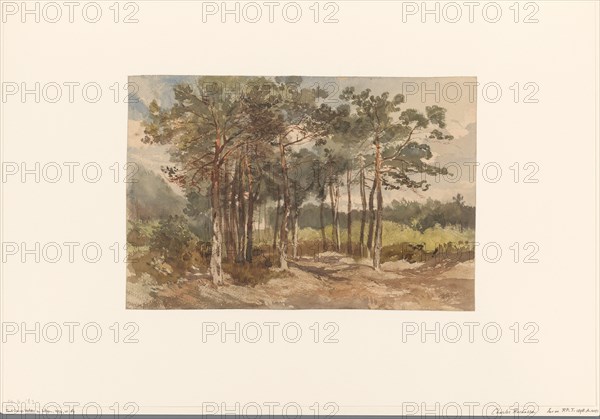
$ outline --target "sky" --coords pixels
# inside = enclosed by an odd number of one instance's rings
[[[452,173],[458,173],[456,168],[460,168],[460,175],[453,177],[426,177],[431,186],[426,192],[414,192],[410,190],[383,191],[385,202],[404,199],[422,202],[429,198],[448,201],[458,193],[463,194],[466,204],[475,205],[475,181],[468,176],[468,164],[476,161],[476,96],[474,88],[475,77],[416,78],[380,77],[302,77],[302,86],[317,87],[329,93],[327,103],[334,107],[340,102],[338,98],[340,91],[349,86],[354,86],[356,91],[361,91],[367,88],[371,89],[372,94],[378,95],[384,92],[389,92],[391,97],[400,93],[405,94],[406,102],[402,105],[402,109],[413,108],[423,112],[426,106],[438,105],[447,109],[446,118],[447,126],[445,130],[455,138],[450,141],[430,141],[433,157],[427,162],[445,167]],[[141,142],[144,132],[143,122],[148,116],[148,106],[154,99],[162,107],[169,107],[174,103],[173,88],[176,84],[183,83],[195,84],[198,76],[131,76],[128,81],[134,84],[137,91],[134,96],[138,103],[129,103],[128,130],[128,160],[138,162],[148,169],[162,175],[160,167],[168,164],[173,165],[169,159],[168,146],[147,145]],[[342,199],[340,203],[344,209],[347,204]],[[180,193],[177,187],[173,187],[175,192]]]

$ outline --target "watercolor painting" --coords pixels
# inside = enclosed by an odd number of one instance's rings
[[[377,77],[221,76],[169,76],[151,75],[129,77],[127,219],[127,266],[126,307],[130,309],[321,309],[474,310],[475,179],[469,171],[476,159],[476,77],[414,78]]]

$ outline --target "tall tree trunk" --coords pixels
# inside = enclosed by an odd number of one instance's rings
[[[283,190],[283,211],[280,232],[279,254],[280,258],[280,268],[283,270],[288,270],[287,254],[288,248],[288,225],[290,210],[290,190],[289,185],[287,163],[285,153],[285,149],[283,141],[283,137],[280,137],[279,142],[280,160],[282,172]]]
[[[254,204],[257,197],[255,196],[251,163],[245,158],[246,167],[246,171],[248,187],[248,209],[246,229],[246,253],[245,258],[247,262],[252,262],[253,250],[253,228],[254,208]],[[260,220],[260,206],[258,219]]]
[[[219,162],[220,146],[221,140],[218,131],[215,141],[215,155],[213,161],[211,175],[211,185],[210,189],[211,197],[211,210],[212,232],[210,268],[210,274],[214,284],[218,285],[223,283],[222,259],[222,239],[220,201],[220,167]]]
[[[382,233],[383,227],[383,222],[382,218],[383,210],[382,182],[381,175],[381,167],[382,163],[381,158],[381,146],[378,138],[376,136],[375,144],[376,148],[375,163],[375,176],[377,200],[376,221],[375,239],[374,246],[373,267],[377,270],[381,270]]]
[[[292,228],[292,243],[293,249],[292,253],[293,259],[297,259],[298,257],[298,226],[299,210],[295,209],[293,213]]]
[[[365,258],[365,243],[364,241],[366,220],[367,214],[367,205],[365,185],[365,180],[364,167],[361,167],[360,172],[360,191],[362,208],[361,215],[361,221],[359,242],[360,250],[360,256]]]
[[[352,211],[351,188],[351,171],[348,167],[346,176],[347,192],[347,197],[348,201],[347,206],[347,252],[349,255],[353,255],[352,236],[352,217],[351,213]]]
[[[229,220],[228,225],[230,246],[228,250],[228,260],[235,261],[238,253],[239,244],[238,239],[238,203],[236,186],[239,175],[239,168],[237,164],[234,164],[234,175],[231,182],[229,204]]]
[[[322,198],[320,201],[320,228],[323,247],[323,250],[326,251],[328,246],[327,245],[326,235],[325,231],[324,214],[324,205],[325,199],[324,190],[323,193]]]
[[[246,158],[244,155],[239,162],[238,189],[237,193],[238,207],[238,224],[237,241],[238,245],[236,257],[236,261],[240,263],[244,261],[245,257],[245,235],[247,222],[246,215],[246,203],[244,187],[244,167]]]
[[[224,233],[224,230],[226,222],[226,218],[227,207],[225,203],[226,203],[226,194],[222,199],[222,200],[219,207],[220,208],[219,213],[219,220],[221,228],[221,233],[223,236],[224,240],[222,240],[222,242],[226,242],[227,237]],[[227,168],[225,164],[225,167],[220,169],[222,172],[226,172]],[[227,256],[227,250],[225,247],[224,257],[226,258]],[[222,243],[222,247],[226,245],[226,243]],[[221,185],[226,184],[226,182],[222,183],[219,184]]]
[[[262,220],[262,207],[259,202],[258,204],[258,208],[257,225],[257,238],[259,243],[261,242],[262,234],[261,224]],[[254,203],[257,200],[255,199],[254,198],[252,207],[252,211],[253,213]]]
[[[273,242],[272,249],[274,253],[277,249],[277,237],[279,233],[278,229],[279,225],[279,219],[281,204],[281,189],[278,185],[278,195],[276,208],[275,215],[275,222],[273,230]]]
[[[269,226],[269,221],[268,208],[267,201],[265,198],[265,202],[263,204],[263,231],[261,234],[261,241],[263,236],[264,236],[264,240],[266,244],[268,241],[267,226]]]
[[[221,215],[221,226],[225,250],[225,256],[227,260],[233,260],[234,250],[233,248],[234,244],[231,232],[230,205],[227,203],[231,201],[230,192],[230,184],[228,167],[225,165],[222,175],[223,187],[223,191],[219,191],[222,201],[220,207],[222,208]]]
[[[338,252],[340,251],[340,246],[339,223],[339,212],[338,208],[339,200],[339,185],[334,185],[333,181],[329,186],[329,190],[331,206],[332,218],[332,240],[334,244],[335,251]]]
[[[265,242],[269,241],[268,240],[267,237],[267,227],[269,224],[268,211],[268,207],[266,199],[263,205],[263,218],[264,216],[263,225],[264,230]]]
[[[375,222],[374,199],[375,192],[376,188],[376,180],[374,180],[369,195],[369,201],[368,205],[369,213],[369,225],[368,229],[367,250],[367,257],[372,259],[373,242]]]
[[[293,200],[291,206],[291,218],[290,222],[292,231],[292,258],[295,260],[298,256],[298,224],[299,212],[298,193],[297,189],[298,187],[297,182],[293,182]]]
[[[338,253],[341,249],[340,227],[339,204],[341,195],[340,188],[339,184],[336,183],[335,190],[335,196],[336,202],[335,200],[336,208],[335,214],[336,216],[335,220],[336,230],[336,239],[338,251]]]

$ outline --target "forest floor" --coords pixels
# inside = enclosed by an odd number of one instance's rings
[[[198,270],[188,273],[175,283],[160,283],[146,271],[139,276],[128,268],[127,289],[127,308],[136,309],[350,309],[448,310],[474,311],[474,275],[475,269],[473,260],[459,261],[455,259],[434,260],[412,263],[403,260],[383,263],[381,272],[376,272],[370,265],[369,259],[357,260],[338,253],[326,252],[314,257],[307,257],[289,262],[290,270],[286,272],[273,268],[268,280],[255,286],[237,285],[226,275],[226,285],[215,286],[206,272]]]

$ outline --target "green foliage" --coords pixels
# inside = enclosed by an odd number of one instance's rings
[[[298,235],[299,241],[303,242],[306,241],[316,241],[321,239],[321,234],[319,230],[313,228],[307,227],[299,229]],[[331,224],[325,228],[327,236],[325,237],[331,237],[331,233],[332,229]]]
[[[154,229],[158,226],[158,222],[147,222],[136,220],[130,220],[127,224],[127,244],[137,247],[148,246],[152,237]]]
[[[442,227],[438,225],[427,229],[422,232],[417,229],[390,221],[383,221],[383,246],[392,246],[403,243],[409,243],[424,244],[424,251],[434,251],[439,244],[454,243],[462,241],[474,242],[475,237],[474,230],[470,229],[465,229],[461,232],[459,228],[453,227]],[[317,241],[321,239],[320,231],[310,228],[304,228],[299,230],[299,239],[302,241]],[[360,227],[360,222],[352,222],[352,239],[354,243],[358,243]],[[331,237],[332,231],[332,225],[325,226],[326,237]],[[347,236],[346,229],[342,227],[341,232],[342,239],[345,241]]]
[[[473,242],[475,238],[474,230],[469,229],[461,231],[455,227],[442,227],[438,225],[427,229],[422,232],[418,230],[388,221],[384,221],[383,229],[384,233],[383,240],[383,245],[387,246],[403,242],[424,244],[424,250],[429,251],[434,251],[439,244],[444,244],[452,242],[466,241]]]
[[[407,126],[413,124],[418,128],[427,128],[429,121],[423,114],[414,109],[407,109],[401,113],[399,118],[403,125]]]
[[[450,202],[442,203],[441,201],[429,199],[423,203],[403,199],[399,201],[395,199],[383,209],[383,219],[416,229],[422,232],[437,225],[444,227],[454,226],[459,229],[475,229],[475,207],[464,204],[464,197],[459,194]],[[299,224],[300,228],[311,228],[319,232],[320,224],[320,206],[310,203],[305,203],[300,212]],[[326,204],[324,210],[324,221],[325,225],[331,224],[331,215],[330,206]],[[340,215],[340,223],[342,228],[346,228],[346,212],[342,211]],[[352,210],[352,220],[360,220],[361,212],[357,210]]]
[[[159,254],[163,257],[167,263],[174,265],[182,269],[186,269],[192,266],[199,241],[197,236],[191,232],[185,217],[179,216],[169,216],[168,218],[161,220],[158,226],[153,233],[150,243],[150,250]]]
[[[459,194],[454,197],[452,202],[443,203],[437,200],[428,199],[424,204],[408,201],[404,199],[400,201],[394,200],[390,206],[385,207],[383,215],[384,219],[392,221],[409,226],[412,226],[422,232],[437,225],[442,227],[455,226],[460,229],[475,229],[475,207],[465,205],[463,196]]]
[[[446,124],[445,119],[446,109],[435,105],[432,106],[427,106],[426,111],[428,119],[434,124],[437,124],[441,128],[445,128]]]

